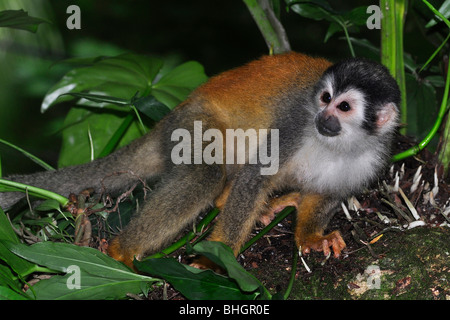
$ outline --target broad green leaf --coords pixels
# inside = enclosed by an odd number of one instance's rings
[[[50,269],[66,273],[64,276],[54,276],[47,280],[42,280],[33,287],[33,291],[28,292],[29,296],[38,299],[110,299],[125,298],[128,292],[137,294],[142,291],[143,283],[150,283],[160,280],[137,274],[128,267],[95,249],[86,247],[80,247],[70,244],[64,243],[42,242],[29,246],[18,244],[9,244],[8,248],[18,256]],[[73,282],[74,277],[79,280]],[[74,284],[79,285],[78,289]],[[72,272],[69,270],[77,270]]]
[[[18,237],[17,236],[12,228],[11,224],[3,210],[0,207],[0,240],[6,240],[15,243],[19,243]]]
[[[170,112],[169,108],[161,102],[157,101],[154,96],[149,95],[145,97],[137,99],[133,103],[136,108],[141,112],[150,118],[155,121],[160,121],[164,116]]]
[[[367,22],[367,20],[369,16],[367,13],[367,6],[360,6],[362,7],[357,7],[343,14],[342,17],[347,21],[353,25],[358,26],[365,26]]]
[[[4,240],[0,240],[0,260],[7,264],[11,269],[19,275],[22,276],[29,274],[35,270],[36,265],[19,257],[11,252],[5,244],[10,242]]]
[[[77,104],[86,107],[104,108],[104,111],[73,108],[67,115],[63,132],[63,140],[59,162],[59,167],[84,163],[90,161],[92,147],[94,152],[94,158],[110,152],[112,148],[123,146],[140,136],[148,129],[139,122],[133,121],[131,125],[129,120],[130,105],[134,107],[154,121],[158,121],[172,108],[187,98],[190,92],[207,79],[202,66],[196,62],[187,62],[167,72],[163,67],[163,61],[159,59],[135,54],[124,54],[114,57],[102,57],[86,59],[72,59],[68,63],[78,67],[71,70],[56,84],[49,90],[42,103],[41,108],[42,113],[57,103],[77,98]],[[91,144],[88,135],[88,131],[93,139]],[[123,128],[127,129],[125,133]]]
[[[33,291],[30,290],[27,292],[29,296],[38,300],[88,300],[123,299],[127,297],[127,293],[131,293],[138,294],[142,292],[142,288],[156,280],[149,278],[135,278],[131,277],[127,279],[122,278],[118,279],[106,275],[102,277],[90,274],[84,270],[81,270],[79,276],[80,284],[80,288],[73,287],[72,278],[73,274],[69,273],[63,276],[56,275],[46,280],[42,280],[33,286]]]
[[[80,247],[72,244],[51,242],[42,242],[29,246],[22,244],[11,244],[7,245],[12,252],[21,257],[37,264],[57,271],[64,272],[71,266],[76,266],[94,276],[116,279],[122,279],[126,280],[133,279],[142,279],[147,280],[151,278],[134,273],[130,268],[99,251],[93,248],[85,247]]]
[[[60,211],[60,206],[59,202],[53,199],[48,199],[41,203],[36,207],[36,210],[43,211],[48,211],[53,210]]]
[[[98,158],[100,158],[108,155],[114,151],[115,149],[119,144],[121,140],[132,124],[134,120],[134,116],[132,113],[128,113],[128,114],[117,128],[112,136],[111,136],[106,145],[102,150],[98,156]]]
[[[116,98],[130,100],[138,90],[143,95],[150,93],[150,85],[163,64],[160,59],[134,54],[123,54],[115,57],[106,57],[82,60],[89,65],[73,69],[66,74],[59,82],[52,87],[46,95],[41,106],[41,111],[44,112],[50,107],[56,103],[73,99],[73,97],[65,96],[60,96],[69,93],[80,93],[86,91],[89,93],[108,96]],[[89,105],[93,106],[104,107],[102,103],[99,104],[91,101]]]
[[[321,20],[325,19],[329,21],[333,21],[332,16],[334,12],[330,5],[325,1],[321,0],[303,1],[302,3],[298,3],[297,4],[298,0],[286,0],[286,3],[289,7],[291,9],[298,14],[304,17],[316,20]]]
[[[201,270],[185,265],[181,264],[173,258],[153,258],[142,261],[135,261],[134,264],[139,270],[158,277],[162,277],[170,283],[188,299],[197,300],[205,300],[209,299],[220,300],[252,300],[256,298],[259,293],[246,293],[240,290],[239,286],[231,279],[217,274],[210,270]]]
[[[48,21],[38,18],[29,16],[28,13],[23,10],[5,10],[0,12],[0,27],[7,27],[11,28],[24,30],[32,32],[36,32],[40,23],[47,23]]]
[[[0,300],[28,300],[28,298],[7,287],[1,286],[0,287]]]
[[[107,145],[112,137],[128,115],[126,112],[120,113],[93,112],[85,108],[74,107],[69,112],[65,120],[66,129],[63,130],[63,142],[58,163],[58,167],[63,167],[85,163],[91,161],[91,146],[89,140],[88,132],[90,131],[92,139],[95,159],[98,157]],[[142,135],[138,124],[135,120],[127,129],[116,146],[120,147],[123,146]]]
[[[227,246],[220,242],[208,241],[202,241],[193,247],[194,251],[206,257],[220,266],[227,271],[228,276],[236,281],[241,289],[246,292],[253,292],[262,287],[262,284],[252,275],[247,272],[237,261],[232,250]]]
[[[0,207],[0,259],[10,266],[16,273],[20,275],[27,274],[36,266],[29,262],[18,257],[9,251],[9,249],[5,247],[4,242],[9,242],[17,244],[19,241],[10,223],[2,209]]]
[[[171,109],[186,99],[190,92],[208,79],[204,72],[202,65],[194,61],[189,61],[175,68],[161,78],[157,83],[153,85],[151,93],[156,99],[164,104]]]
[[[324,43],[325,43],[336,33],[341,31],[342,30],[341,26],[337,23],[335,22],[331,22],[329,26],[326,34],[324,39]]]
[[[6,265],[0,264],[0,300],[19,300],[28,299],[28,296],[22,291],[23,283],[17,279],[17,276],[13,274],[10,268]]]

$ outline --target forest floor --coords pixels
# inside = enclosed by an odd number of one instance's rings
[[[313,252],[299,259],[295,272],[295,282],[288,299],[301,300],[332,299],[359,299],[450,300],[450,188],[448,183],[439,178],[442,174],[442,168],[436,167],[435,155],[423,150],[418,156],[394,164],[378,184],[345,204],[345,208],[339,208],[329,226],[328,231],[339,230],[347,245],[340,258],[326,257],[321,253]],[[259,279],[272,294],[286,291],[292,269],[294,243],[292,230],[293,218],[292,214],[238,257],[238,261],[247,270]],[[167,299],[185,299],[169,285],[166,294]],[[149,299],[162,299],[162,289],[156,289],[150,294]],[[397,148],[404,150],[406,142],[398,141]]]

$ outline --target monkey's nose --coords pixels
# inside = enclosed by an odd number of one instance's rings
[[[325,136],[330,136],[328,137],[337,136],[340,132],[341,130],[341,126],[339,120],[336,116],[320,113],[316,118],[316,126],[319,133]]]

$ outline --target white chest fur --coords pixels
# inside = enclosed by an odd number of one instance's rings
[[[361,188],[368,184],[372,178],[376,175],[381,164],[380,159],[375,148],[359,154],[355,152],[345,152],[341,150],[331,150],[316,139],[311,139],[305,143],[301,147],[289,162],[289,171],[294,174],[302,189],[310,192],[325,193],[329,193],[337,195],[348,196],[357,191],[361,191]]]

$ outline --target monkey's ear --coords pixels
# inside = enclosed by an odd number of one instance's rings
[[[381,133],[392,130],[393,127],[397,125],[398,111],[398,109],[394,103],[389,103],[385,105],[377,112],[377,122],[376,122],[378,130]]]

